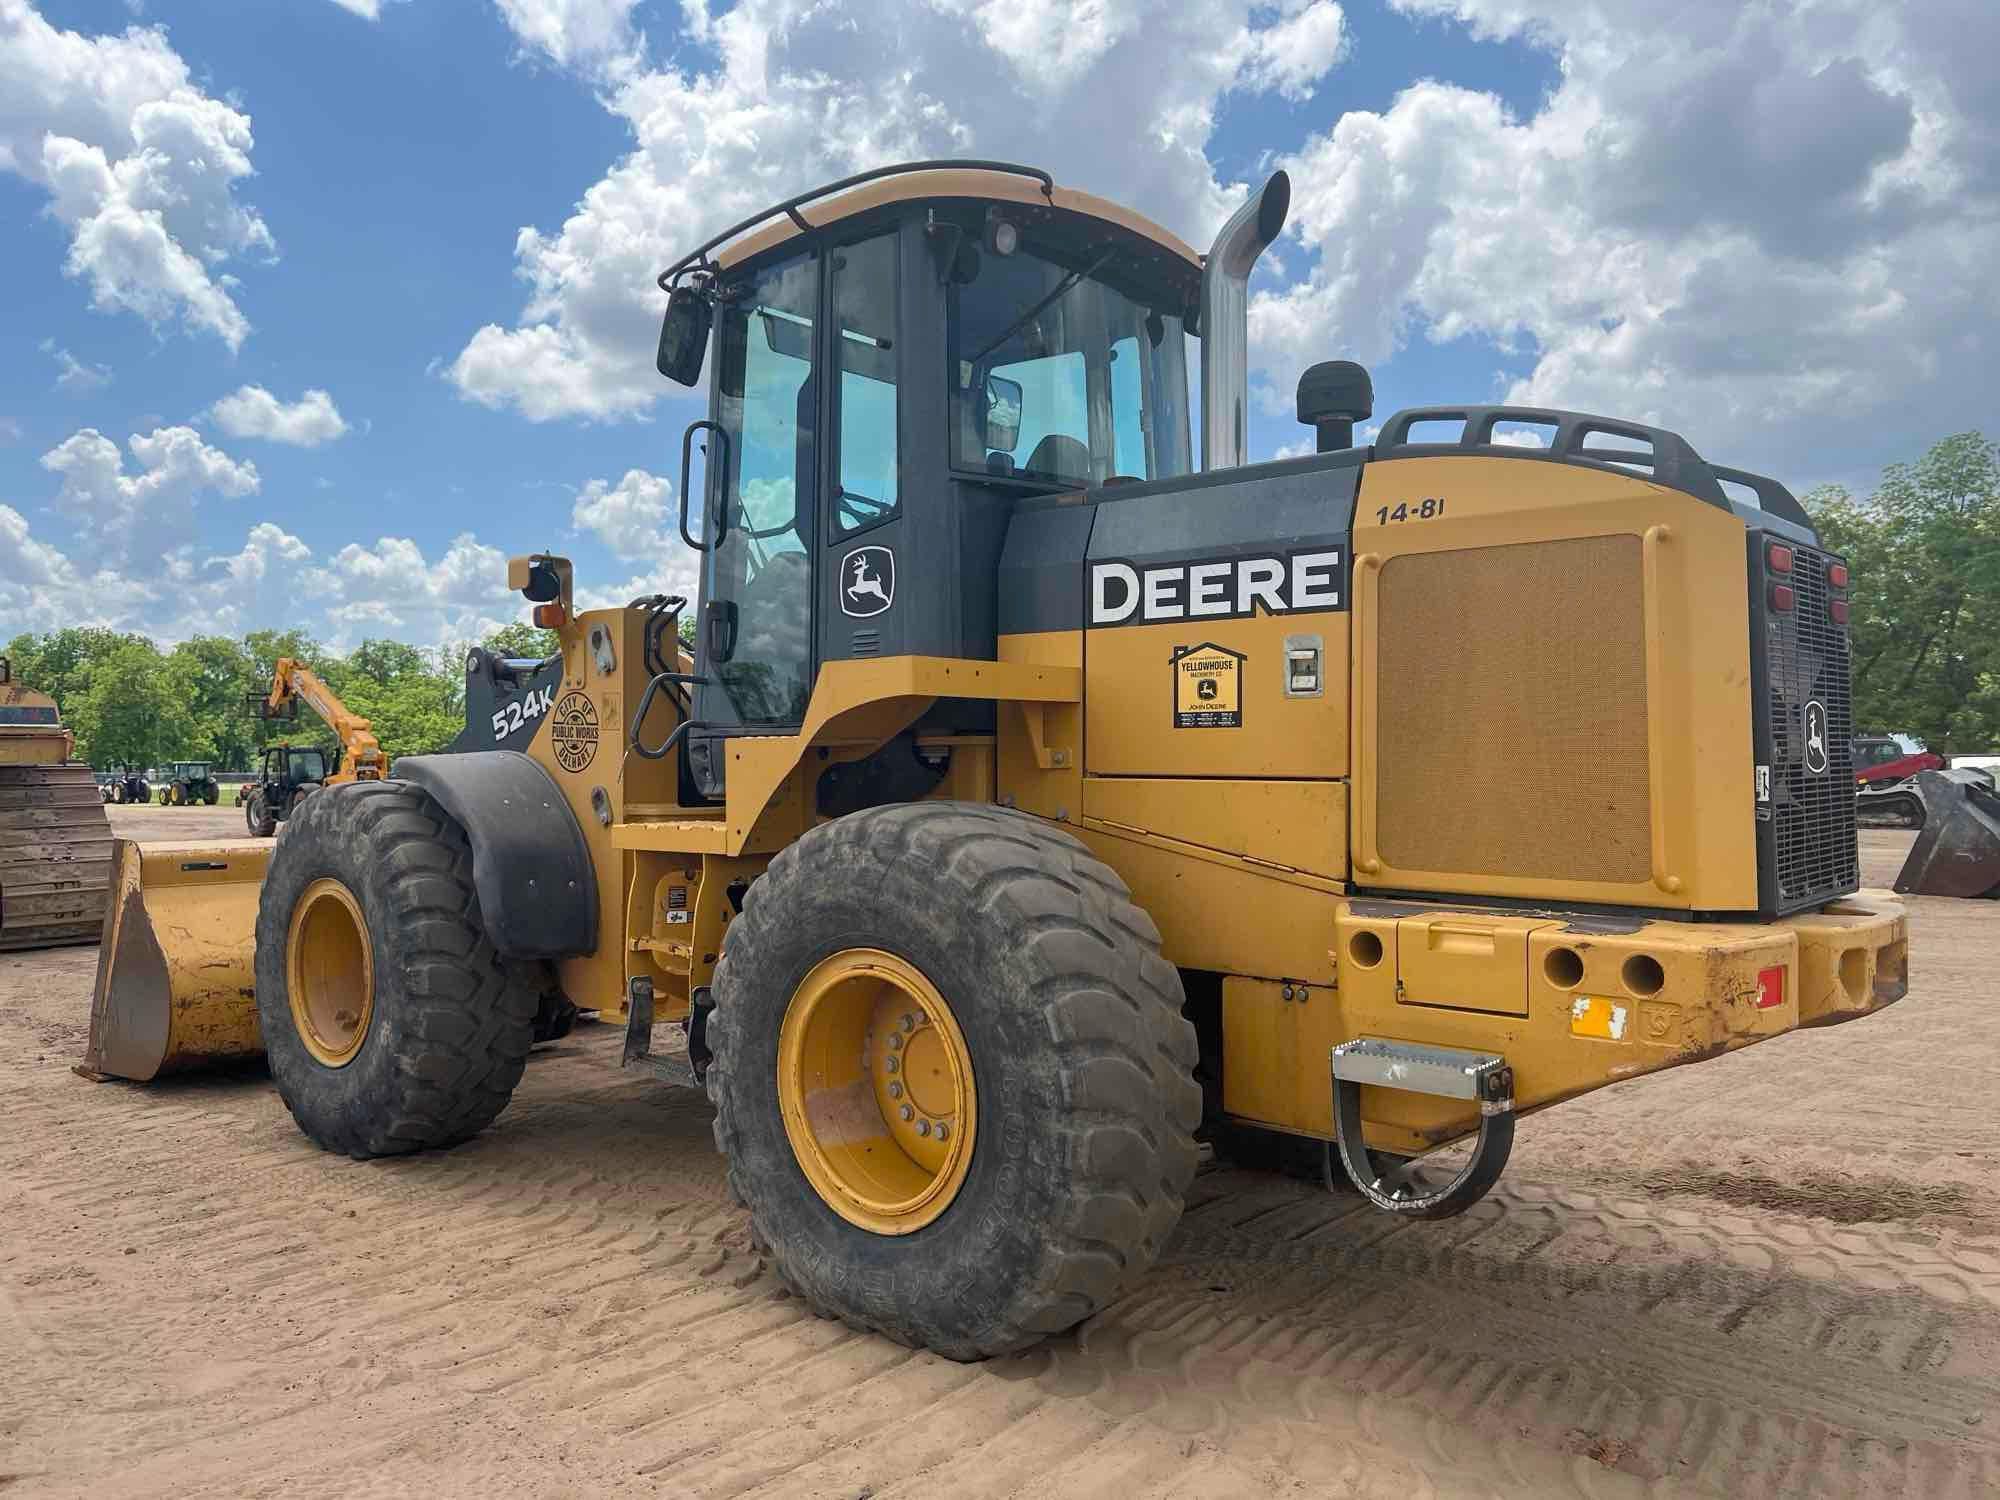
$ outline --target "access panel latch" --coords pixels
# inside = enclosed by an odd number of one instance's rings
[[[1343,1167],[1358,1190],[1378,1208],[1407,1217],[1433,1219],[1459,1214],[1483,1198],[1497,1180],[1510,1156],[1514,1133],[1513,1072],[1501,1055],[1372,1038],[1358,1038],[1330,1050],[1337,1147]],[[1470,1153],[1455,1170],[1447,1172],[1435,1152],[1409,1158],[1367,1149],[1363,1136],[1360,1092],[1365,1085],[1478,1102],[1481,1123]],[[1456,1143],[1441,1151],[1458,1153]]]

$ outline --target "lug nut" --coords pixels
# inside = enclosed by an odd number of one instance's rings
[[[889,1046],[893,1049],[900,1049],[903,1044],[903,1036],[899,1033],[891,1033],[888,1039]]]
[[[929,1137],[932,1129],[930,1121],[926,1120],[918,1122],[918,1132],[921,1137]]]
[[[939,1122],[936,1127],[936,1137],[941,1142],[948,1140],[950,1129],[949,1124],[945,1122]]]
[[[899,1071],[899,1059],[893,1055],[884,1058],[884,1067],[886,1072],[893,1074]]]
[[[901,1026],[906,1033],[914,1029],[916,1022],[915,1017],[909,1013],[904,1013],[901,1018]]]
[[[889,1093],[892,1098],[900,1099],[904,1093],[903,1085],[898,1081],[893,1081],[889,1086]]]
[[[914,1112],[912,1107],[908,1103],[901,1105],[899,1113],[902,1120],[906,1122],[910,1121],[914,1116]]]

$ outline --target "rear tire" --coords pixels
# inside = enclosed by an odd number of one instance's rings
[[[502,959],[486,936],[474,888],[471,850],[463,829],[426,793],[410,783],[387,781],[353,785],[296,809],[263,888],[257,925],[256,990],[269,1071],[303,1133],[327,1150],[364,1158],[453,1145],[479,1132],[505,1109],[529,1053],[540,988],[537,966]]]
[[[781,853],[749,890],[715,973],[707,1082],[731,1185],[784,1283],[824,1314],[960,1361],[1015,1351],[1092,1316],[1153,1263],[1179,1219],[1195,1167],[1202,1094],[1192,1075],[1197,1051],[1177,971],[1160,956],[1158,931],[1117,876],[1065,830],[987,805],[928,802],[865,810],[816,828]],[[943,1186],[944,1200],[878,1232],[840,1212],[801,1166],[781,1105],[781,1031],[829,963],[855,953],[910,967],[949,1010],[976,1083],[969,1164]],[[810,1095],[803,1116],[843,1130],[844,1093]]]

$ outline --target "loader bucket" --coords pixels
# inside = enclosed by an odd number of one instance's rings
[[[261,888],[273,845],[246,841],[142,844],[120,839],[113,859],[110,903],[104,919],[86,1055],[79,1072],[93,1078],[118,1077],[144,1082],[166,1073],[259,1057],[263,1052],[254,988],[254,936]]]
[[[1971,770],[1923,771],[1916,782],[1926,810],[1924,825],[1893,887],[1899,893],[1975,898],[2000,896],[2000,794],[1981,773]]]

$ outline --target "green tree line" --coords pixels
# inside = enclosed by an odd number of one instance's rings
[[[93,628],[69,628],[16,636],[5,649],[17,682],[55,697],[64,722],[77,736],[77,756],[102,769],[118,763],[153,768],[177,760],[206,760],[222,771],[250,770],[267,744],[315,744],[334,749],[332,732],[305,708],[293,723],[261,722],[249,712],[248,696],[268,694],[275,660],[286,655],[303,661],[323,677],[353,712],[366,716],[391,759],[442,749],[464,727],[464,646],[424,649],[389,640],[368,640],[343,656],[298,631],[254,631],[242,637],[197,636],[164,650],[146,636]],[[543,658],[557,651],[554,633],[515,623],[479,642],[490,651],[517,658]]]
[[[1944,438],[1916,462],[1891,465],[1871,494],[1859,498],[1841,487],[1825,487],[1804,497],[1826,546],[1848,557],[1852,573],[1851,633],[1856,727],[1863,732],[1911,734],[1942,755],[2000,752],[2000,448],[1975,431]]]

